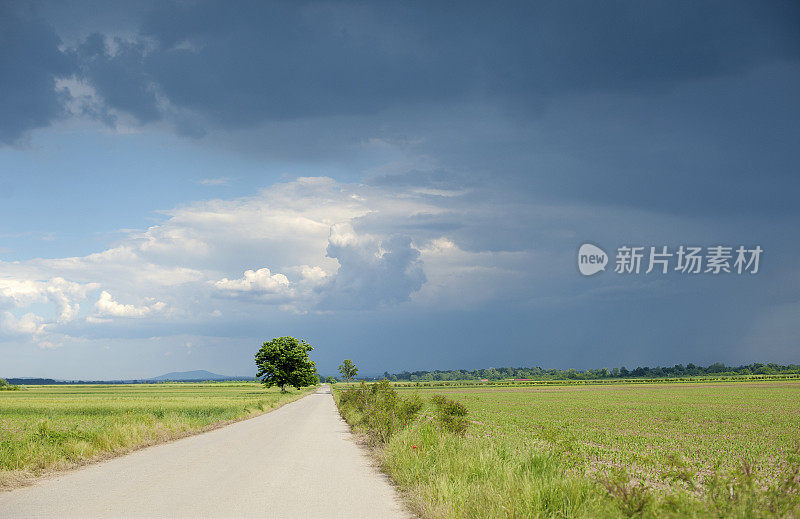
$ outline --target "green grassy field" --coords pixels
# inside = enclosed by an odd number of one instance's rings
[[[593,517],[638,516],[717,517],[800,517],[800,382],[781,382],[582,385],[576,386],[397,388],[403,397],[416,392],[424,398],[438,393],[466,405],[471,422],[465,436],[441,433],[430,418],[432,411],[429,405],[416,423],[397,432],[381,452],[385,468],[403,489],[412,507],[424,517]]]
[[[126,385],[70,385],[28,386],[18,391],[0,391],[0,488],[12,486],[21,479],[47,470],[66,468],[89,460],[101,458],[186,435],[220,423],[264,412],[296,399],[308,392],[294,390],[282,395],[277,388],[266,389],[254,382],[227,382],[223,383],[177,383]]]

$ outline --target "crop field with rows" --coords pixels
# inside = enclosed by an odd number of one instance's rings
[[[404,490],[414,509],[424,517],[639,516],[797,516],[800,512],[800,383],[793,381],[725,382],[505,387],[398,387],[399,395],[419,394],[423,399],[436,393],[461,403],[468,409],[470,425],[463,436],[444,434],[422,417],[415,426],[398,432],[382,453],[384,466]]]

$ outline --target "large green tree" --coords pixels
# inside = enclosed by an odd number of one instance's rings
[[[306,342],[289,336],[275,338],[263,344],[254,357],[258,371],[256,376],[264,383],[266,387],[279,386],[283,392],[288,384],[297,388],[314,385],[318,382],[315,363],[309,358],[308,353],[314,349]]]
[[[338,367],[339,372],[346,378],[347,382],[350,382],[352,378],[356,376],[358,372],[358,368],[354,364],[351,359],[344,359],[343,363]]]

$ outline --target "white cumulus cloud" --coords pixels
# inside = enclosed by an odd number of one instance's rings
[[[137,306],[130,304],[122,304],[114,300],[109,292],[103,290],[95,306],[96,312],[98,317],[118,317],[137,318],[146,317],[154,313],[163,311],[167,305],[165,302],[157,302],[149,305]]]
[[[0,321],[0,329],[4,334],[12,336],[28,335],[34,337],[38,337],[45,333],[45,325],[41,317],[33,313],[27,313],[18,318],[10,312],[4,312]]]
[[[289,289],[291,284],[286,276],[280,273],[272,274],[268,268],[261,268],[257,270],[246,270],[242,278],[230,280],[228,278],[224,278],[214,283],[214,287],[219,290],[237,292],[254,292],[277,293],[284,293]]]
[[[122,318],[139,319],[143,326],[168,326],[185,332],[212,319],[219,328],[271,312],[302,313],[369,310],[400,304],[441,305],[444,300],[476,304],[520,285],[519,279],[529,275],[530,252],[520,249],[511,252],[493,251],[472,236],[504,228],[497,222],[522,220],[518,218],[499,219],[493,204],[471,198],[468,192],[448,192],[446,196],[432,196],[428,190],[410,187],[340,183],[326,177],[303,177],[259,190],[253,196],[199,201],[161,212],[162,220],[146,229],[123,231],[122,238],[106,249],[77,257],[47,258],[0,263],[0,311],[17,309],[11,316],[34,311],[38,318],[4,318],[6,336],[12,330],[40,333],[36,340],[66,345],[71,335],[91,337],[93,327],[104,327],[103,335],[143,333],[114,323]],[[49,313],[40,309],[42,304],[51,306]],[[88,299],[93,291],[100,292],[96,299]]]

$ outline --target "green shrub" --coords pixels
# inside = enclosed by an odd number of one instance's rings
[[[19,386],[10,384],[4,379],[0,378],[0,390],[20,390]]]
[[[469,423],[466,417],[468,413],[466,407],[462,404],[453,400],[450,400],[440,395],[434,395],[431,399],[437,409],[437,413],[436,418],[441,428],[449,432],[463,435],[465,433]]]
[[[363,380],[360,385],[349,387],[338,395],[338,404],[341,413],[349,423],[365,432],[377,443],[387,444],[395,432],[405,429],[415,420],[424,406],[423,400],[415,394],[405,398],[400,397],[388,380],[367,385]],[[436,394],[431,400],[437,409],[436,420],[442,431],[463,435],[469,423],[466,417],[468,413],[465,405]]]
[[[339,404],[340,410],[347,421],[368,433],[372,440],[378,443],[387,443],[395,432],[405,427],[416,418],[423,405],[421,398],[415,395],[402,399],[388,381],[384,381],[368,385],[363,380],[359,386],[351,387],[342,392],[339,398]]]

